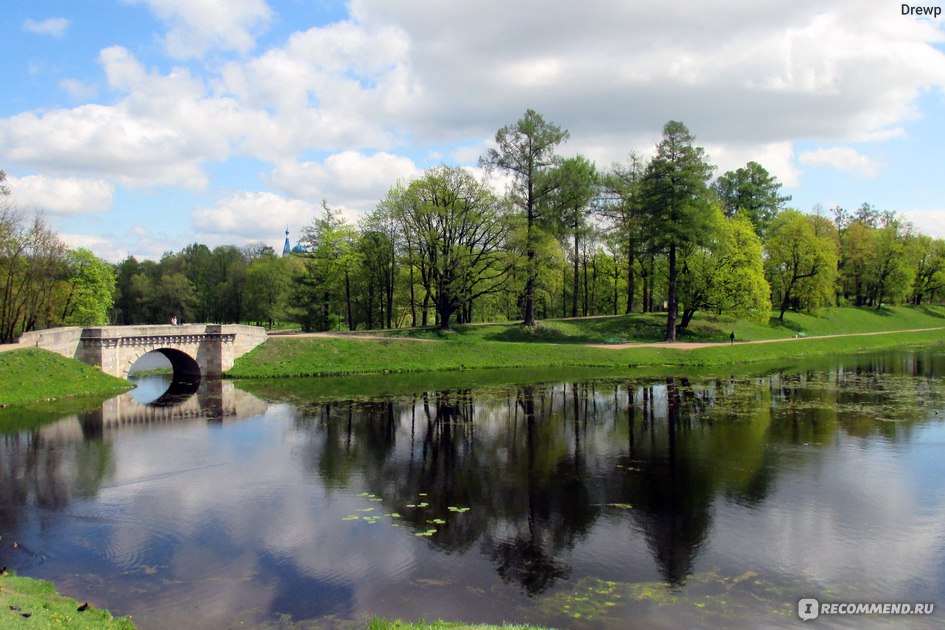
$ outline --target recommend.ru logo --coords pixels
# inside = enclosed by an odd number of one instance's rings
[[[812,620],[824,615],[931,615],[934,611],[934,603],[876,603],[822,602],[814,598],[803,598],[798,601],[797,614],[804,621]]]

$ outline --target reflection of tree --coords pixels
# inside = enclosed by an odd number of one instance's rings
[[[86,441],[56,440],[43,437],[45,433],[54,433],[58,425],[51,425],[42,431],[2,436],[0,443],[0,531],[14,533],[31,509],[61,510],[70,504],[74,496],[85,498],[95,496],[104,480],[113,471],[114,461],[111,445],[98,440]],[[60,422],[67,425],[76,421],[73,417]]]
[[[443,519],[427,543],[448,554],[478,546],[505,582],[517,584],[528,594],[538,594],[571,573],[566,554],[602,517],[626,522],[643,535],[665,580],[678,585],[687,579],[712,525],[712,505],[720,496],[752,508],[764,503],[784,453],[778,443],[824,443],[838,428],[837,389],[849,388],[851,377],[834,374],[779,374],[753,379],[718,379],[692,383],[683,378],[617,383],[590,383],[524,386],[498,391],[455,390],[418,394],[412,398],[322,405],[298,425],[311,433],[309,463],[329,485],[346,486],[356,477],[418,533],[430,530],[433,519]],[[790,451],[792,457],[811,457],[810,450]],[[449,511],[450,506],[470,506],[469,512]],[[888,394],[876,400],[888,405]]]

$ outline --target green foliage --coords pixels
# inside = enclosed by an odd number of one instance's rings
[[[751,161],[745,166],[734,171],[728,171],[717,179],[714,188],[723,206],[725,214],[730,217],[742,213],[750,220],[758,234],[763,236],[767,231],[769,223],[792,197],[780,195],[781,183],[757,162]]]
[[[547,174],[559,161],[554,149],[569,137],[568,131],[547,122],[536,112],[530,109],[515,124],[498,129],[495,138],[497,148],[489,149],[480,160],[480,165],[490,169],[498,168],[513,176],[513,185],[510,194],[511,202],[525,215],[525,278],[523,295],[524,307],[524,326],[535,326],[535,281],[538,271],[535,256],[535,227],[557,182]]]
[[[357,236],[354,227],[344,221],[339,210],[330,207],[323,201],[321,215],[305,228],[302,241],[307,253],[303,255],[304,264],[294,273],[287,315],[299,324],[304,331],[337,329],[339,322],[346,321],[348,329],[354,329],[351,295],[351,275],[360,263],[360,254],[356,246]]]
[[[766,261],[766,275],[771,286],[773,299],[781,304],[779,318],[783,319],[785,312],[790,308],[811,310],[828,305],[833,301],[837,271],[837,244],[832,230],[824,229],[818,217],[804,214],[796,210],[785,210],[778,215],[771,224],[768,241],[768,257]]]
[[[716,207],[713,212],[713,235],[708,245],[703,247],[691,247],[684,257],[684,268],[680,284],[680,300],[684,307],[684,314],[680,327],[685,328],[696,311],[708,309],[718,314],[728,314],[744,319],[765,322],[770,315],[770,288],[764,276],[761,243],[749,219],[744,214],[726,218]]]
[[[286,301],[290,287],[290,270],[295,259],[291,257],[284,259],[269,253],[253,260],[248,266],[246,272],[246,289],[245,318],[249,321],[266,324],[268,328],[272,329],[275,321],[283,318],[287,307]]]
[[[933,239],[925,235],[912,235],[905,249],[910,253],[910,258],[914,268],[914,279],[911,298],[913,304],[920,304],[926,299],[933,301],[936,294],[945,288],[945,241]]]
[[[63,323],[67,325],[107,325],[109,321],[109,313],[114,303],[116,287],[116,278],[113,266],[99,259],[89,250],[80,248],[68,252],[66,257],[69,271],[65,303],[63,307]]]
[[[397,217],[405,232],[412,233],[417,250],[416,261],[423,284],[437,310],[440,328],[450,328],[452,315],[483,295],[495,292],[509,271],[501,256],[509,227],[502,205],[486,186],[476,181],[466,169],[438,167],[427,171],[423,177],[412,182],[401,197]]]
[[[68,277],[67,249],[41,217],[37,217],[29,225],[25,223],[23,217],[10,206],[4,204],[0,209],[0,343],[13,342],[25,331],[56,326],[62,324],[63,284]]]
[[[666,335],[667,341],[675,341],[678,300],[677,290],[678,272],[677,258],[682,249],[704,246],[711,237],[712,216],[708,182],[714,167],[708,161],[703,148],[694,145],[695,138],[682,122],[670,121],[664,126],[662,139],[657,146],[656,155],[647,167],[641,183],[646,237],[655,249],[667,251],[668,273],[668,305]]]

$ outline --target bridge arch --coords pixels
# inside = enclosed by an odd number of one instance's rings
[[[131,354],[129,358],[121,368],[121,378],[128,378],[131,369],[142,357],[153,352],[159,353],[168,359],[173,369],[173,381],[199,381],[201,374],[201,370],[196,358],[184,351],[179,349],[155,347],[156,348],[142,348]]]

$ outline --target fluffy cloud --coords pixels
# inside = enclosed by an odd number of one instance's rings
[[[911,210],[903,212],[902,215],[916,227],[919,232],[937,238],[945,238],[945,209],[931,209],[929,210]]]
[[[118,246],[110,239],[106,237],[77,234],[65,233],[58,236],[71,248],[84,248],[92,251],[95,255],[104,260],[109,262],[116,263],[124,259],[128,256],[128,251],[125,247]]]
[[[873,177],[879,172],[880,168],[878,163],[874,160],[849,147],[829,147],[800,153],[798,157],[801,163],[809,166],[833,168],[851,174],[864,177]]]
[[[17,205],[23,208],[35,209],[52,214],[80,214],[106,211],[111,209],[114,190],[113,185],[101,180],[86,180],[74,178],[54,178],[41,176],[10,177],[8,182]]]
[[[273,15],[265,0],[123,0],[129,4],[146,4],[154,15],[166,23],[169,29],[164,38],[165,49],[170,56],[177,59],[200,58],[211,50],[234,51],[243,54],[249,53],[255,46],[255,35],[267,26]]]
[[[0,161],[8,168],[128,186],[169,186],[202,189],[237,156],[273,164],[273,173],[261,182],[290,197],[363,210],[371,208],[391,184],[442,158],[472,165],[498,127],[514,122],[529,107],[572,132],[563,154],[584,153],[603,167],[624,159],[629,150],[651,151],[666,120],[683,120],[722,172],[756,159],[789,186],[801,184],[804,167],[830,167],[869,177],[880,173],[882,141],[904,135],[903,125],[917,115],[916,100],[922,91],[945,86],[945,54],[938,48],[945,39],[938,23],[899,15],[897,5],[882,6],[863,0],[772,2],[726,1],[668,6],[661,1],[551,3],[537,11],[529,3],[351,0],[348,19],[313,27],[304,23],[281,44],[255,54],[256,38],[274,19],[265,0],[123,0],[147,8],[168,26],[163,39],[170,57],[189,60],[187,66],[147,65],[121,45],[103,49],[98,59],[107,86],[97,102],[70,108],[25,111],[0,121]],[[77,98],[94,98],[88,78],[63,80],[59,85]],[[797,155],[795,144],[799,138],[825,148]],[[202,215],[206,208],[194,212],[195,224],[223,229]],[[869,157],[843,145],[870,145]]]
[[[284,164],[274,171],[272,177],[272,185],[294,197],[315,200],[325,199],[332,206],[338,205],[350,209],[369,211],[398,180],[408,180],[418,175],[420,171],[411,159],[383,152],[365,155],[351,150],[329,156],[323,163],[309,162]]]
[[[57,38],[61,38],[70,25],[69,19],[61,18],[51,18],[41,21],[30,19],[26,20],[23,24],[23,29],[34,34],[47,35]]]
[[[216,235],[223,234],[241,237],[245,242],[267,240],[287,227],[297,230],[311,222],[317,211],[317,205],[297,200],[290,199],[268,192],[246,192],[237,194],[217,202],[214,206],[195,209],[192,214],[192,221],[195,230],[203,235]]]
[[[874,139],[898,134],[901,121],[915,114],[912,103],[922,86],[945,83],[945,57],[932,45],[943,40],[935,24],[900,17],[892,5],[886,10],[858,0],[830,4],[808,0],[786,4],[729,2],[668,7],[662,2],[555,4],[536,12],[530,4],[489,1],[459,6],[424,0],[391,3],[380,0],[354,0],[351,11],[367,29],[393,24],[406,32],[411,45],[411,97],[398,112],[416,134],[432,140],[483,135],[516,118],[529,106],[573,131],[569,150],[595,149],[597,160],[618,160],[629,148],[647,149],[637,143],[670,119],[683,120],[704,144],[764,147],[787,143],[798,137],[837,141]],[[793,173],[777,172],[786,181]]]

